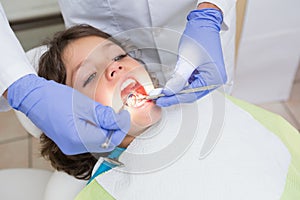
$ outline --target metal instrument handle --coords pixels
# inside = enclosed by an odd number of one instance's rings
[[[179,91],[177,94],[185,94],[198,92],[203,91],[214,89],[221,86],[222,85],[209,85],[211,86],[206,86],[194,88],[191,88]],[[145,99],[148,100],[154,100],[160,97],[162,97],[166,95],[164,94],[159,94],[157,95],[145,96]]]

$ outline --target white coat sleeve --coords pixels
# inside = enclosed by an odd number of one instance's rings
[[[197,5],[201,4],[199,3],[207,2],[211,3],[217,6],[222,10],[223,14],[223,19],[222,30],[227,30],[230,28],[232,21],[231,19],[233,14],[231,13],[233,12],[235,13],[236,4],[236,0],[198,0],[198,4]],[[235,17],[235,14],[234,15]]]
[[[9,107],[7,102],[2,95],[9,86],[14,82],[20,78],[28,74],[37,74],[33,68],[30,64],[21,45],[16,37],[9,24],[2,6],[0,2],[0,42],[1,46],[0,51],[0,72],[1,70],[0,77],[0,111],[8,110]]]

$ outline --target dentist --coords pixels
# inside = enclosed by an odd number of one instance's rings
[[[168,106],[178,103],[192,102],[204,96],[208,92],[200,92],[195,95],[178,96],[173,94],[187,87],[196,87],[214,84],[222,84],[232,81],[234,53],[235,11],[235,0],[216,0],[207,2],[189,0],[176,2],[168,0],[162,2],[157,0],[139,1],[130,0],[124,1],[98,1],[94,0],[86,1],[58,0],[67,27],[81,23],[87,23],[113,35],[117,35],[132,29],[142,28],[142,33],[145,27],[156,27],[147,31],[143,38],[137,37],[131,38],[130,42],[145,49],[152,49],[152,51],[142,51],[142,59],[157,64],[149,66],[161,81],[168,80],[162,92],[169,96],[157,100],[157,104],[161,106]],[[110,151],[122,141],[130,127],[130,117],[127,111],[116,113],[110,108],[95,102],[69,87],[38,77],[26,57],[25,53],[10,27],[3,9],[0,4],[0,41],[2,45],[0,52],[0,92],[3,96],[0,100],[0,109],[4,110],[7,105],[6,99],[11,107],[22,112],[62,149],[64,153],[69,155],[87,152],[101,152]],[[173,42],[178,50],[180,56],[174,60],[174,55],[164,56],[162,52],[155,52],[154,49],[165,49],[169,52],[175,52],[174,45],[170,48],[163,45],[163,41],[167,39],[163,33],[165,30],[183,33],[179,40]],[[100,146],[108,136],[109,130],[114,130],[110,148],[104,149]],[[172,71],[172,75],[165,77],[163,66],[176,66]],[[202,59],[195,58],[195,53],[203,52],[206,56]],[[221,45],[227,47],[223,55]],[[196,43],[194,54],[190,52],[191,47],[195,47]],[[84,133],[90,133],[84,137],[80,137]],[[123,38],[128,40],[128,34]],[[59,95],[60,102],[56,100]],[[223,57],[226,64],[226,71],[224,62]]]

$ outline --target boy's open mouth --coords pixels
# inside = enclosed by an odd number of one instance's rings
[[[147,100],[142,100],[138,98],[145,96],[147,94],[144,87],[137,81],[134,79],[130,78],[126,80],[125,80],[121,86],[121,97],[124,103],[125,104],[130,107],[134,107],[136,108],[142,106],[146,101]]]

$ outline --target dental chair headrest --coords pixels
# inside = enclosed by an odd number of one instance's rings
[[[20,112],[15,110],[16,115],[20,122],[27,132],[34,136],[34,137],[39,138],[42,133],[42,131],[33,124],[30,119],[26,117],[27,116]],[[32,49],[27,52],[26,53],[27,56],[30,62],[36,71],[38,71],[38,67],[39,59],[43,53],[47,50],[47,46],[43,45],[45,46],[40,46]]]

